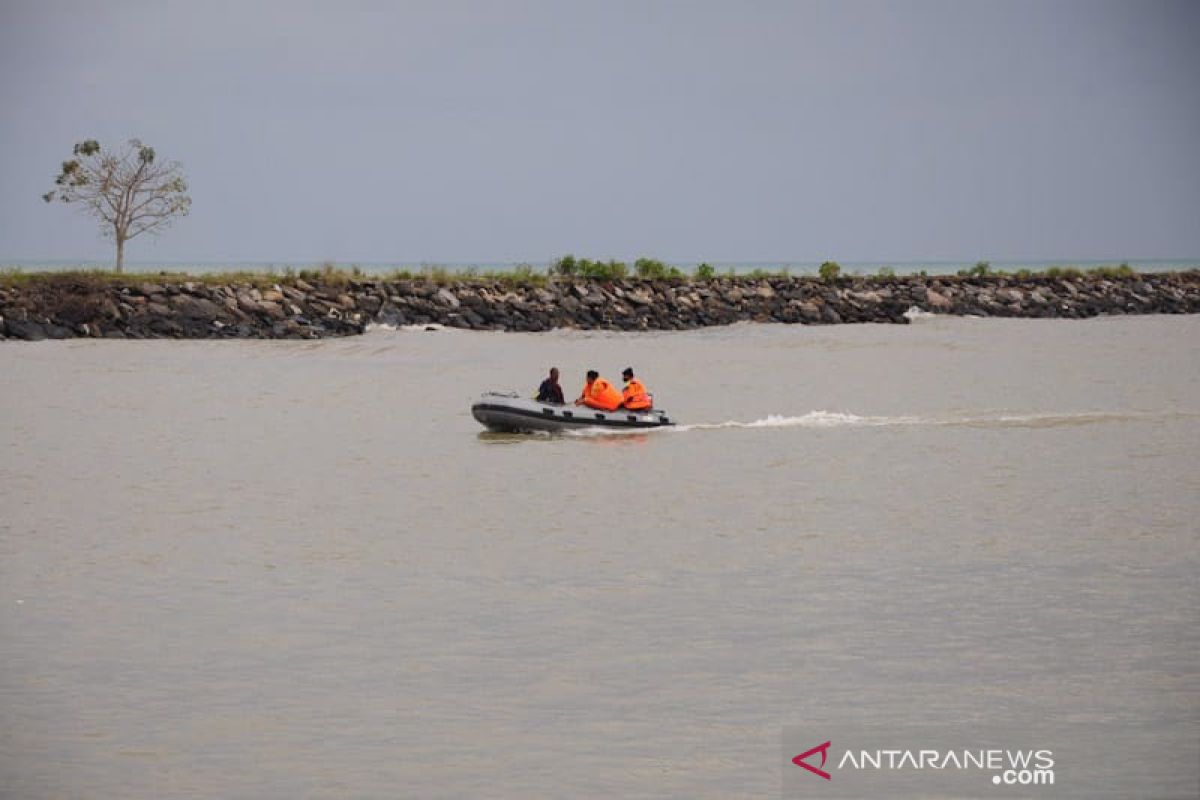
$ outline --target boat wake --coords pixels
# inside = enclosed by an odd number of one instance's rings
[[[710,430],[732,428],[784,428],[793,427],[826,428],[853,426],[861,427],[918,424],[922,421],[916,417],[861,416],[850,413],[821,411],[812,411],[800,416],[770,415],[761,419],[750,421],[739,421],[733,420],[715,423],[702,423],[679,425],[671,429],[677,432],[684,432],[692,430]]]
[[[1200,417],[1200,413],[1174,412],[1133,412],[1017,413],[1001,412],[923,416],[910,415],[896,416],[860,415],[851,413],[816,410],[799,416],[771,415],[751,421],[729,420],[721,422],[682,424],[654,431],[663,434],[730,429],[807,428],[812,429],[902,427],[1026,428],[1031,429],[1055,428],[1127,422],[1158,422]],[[600,429],[586,429],[569,432],[573,436],[603,436],[641,434],[646,431],[616,431]]]

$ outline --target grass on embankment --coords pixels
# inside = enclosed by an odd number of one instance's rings
[[[345,270],[329,263],[313,269],[256,272],[236,271],[192,274],[172,271],[146,272],[117,272],[110,270],[72,270],[26,272],[20,269],[0,270],[0,287],[19,287],[28,285],[121,286],[144,283],[157,284],[175,284],[190,282],[208,286],[249,285],[264,288],[279,283],[288,284],[299,280],[322,285],[346,285],[353,281],[389,282],[403,280],[422,280],[440,285],[486,282],[508,285],[544,285],[555,279],[616,280],[674,280],[698,282],[720,279],[753,279],[794,277],[788,269],[772,271],[758,269],[747,273],[717,272],[711,265],[701,263],[691,274],[657,260],[641,258],[634,262],[633,268],[620,261],[595,261],[565,256],[552,263],[547,270],[524,264],[502,271],[482,271],[474,268],[456,269],[437,267],[369,273],[355,266]],[[1024,269],[1013,271],[993,270],[987,262],[979,262],[972,268],[957,271],[957,277],[1065,278],[1069,279],[1086,277],[1130,278],[1140,274],[1126,263],[1083,269],[1073,267],[1052,267],[1039,271]],[[800,274],[794,276],[830,282],[847,278],[888,281],[918,278],[955,277],[945,273],[916,272],[897,274],[887,266],[872,275],[844,272],[836,262],[824,262],[816,275]]]
[[[551,276],[525,264],[508,271],[481,271],[474,269],[452,270],[442,267],[428,267],[416,271],[402,270],[368,273],[357,267],[343,269],[327,264],[319,268],[298,270],[291,268],[283,270],[189,273],[164,270],[155,272],[120,272],[99,269],[87,270],[24,271],[19,268],[0,270],[0,287],[19,287],[32,284],[84,284],[98,287],[140,284],[176,284],[188,282],[209,286],[248,285],[265,288],[278,283],[289,284],[299,280],[322,285],[346,285],[353,281],[376,281],[423,280],[443,285],[462,282],[490,281],[508,284],[546,284]]]

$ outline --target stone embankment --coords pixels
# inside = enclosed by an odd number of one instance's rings
[[[397,325],[440,325],[479,330],[540,331],[566,327],[636,331],[686,329],[745,321],[819,324],[872,322],[907,323],[910,308],[937,314],[1040,318],[1083,318],[1109,314],[1200,313],[1200,270],[1186,272],[1121,276],[1087,274],[1064,277],[1030,276],[844,278],[828,282],[806,277],[793,277],[595,281],[576,278],[524,283],[468,278],[441,284],[432,281],[341,278],[324,282],[290,278],[272,282],[215,284],[210,281],[149,280],[130,275],[127,282],[99,281],[83,276],[32,275],[0,285],[0,337],[31,340],[78,337],[133,338],[316,338],[361,334],[370,323]]]

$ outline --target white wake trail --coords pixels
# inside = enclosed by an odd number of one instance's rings
[[[1024,428],[1033,429],[1067,427],[1126,422],[1153,422],[1196,417],[1200,415],[1193,412],[1051,412],[1019,414],[1001,411],[963,415],[909,416],[856,415],[852,413],[817,410],[798,416],[772,414],[752,421],[729,420],[720,422],[680,424],[668,427],[645,429],[590,428],[567,432],[571,436],[587,437],[642,436],[651,433],[679,433],[728,429],[806,428],[813,429],[895,427],[904,426],[990,428]]]
[[[680,432],[695,430],[708,430],[732,428],[784,428],[793,427],[826,428],[854,426],[862,427],[921,424],[922,419],[913,417],[862,416],[849,413],[818,410],[800,416],[770,415],[761,419],[750,421],[739,421],[733,420],[715,423],[699,423],[678,425],[673,430]]]
[[[906,426],[1004,428],[1051,428],[1124,422],[1155,421],[1195,417],[1195,413],[1181,412],[1151,413],[1147,412],[1049,412],[1018,414],[998,412],[968,415],[910,416],[865,416],[848,413],[817,410],[799,416],[773,415],[751,421],[732,420],[714,423],[682,424],[668,430],[679,432],[698,430],[776,428],[818,428]]]

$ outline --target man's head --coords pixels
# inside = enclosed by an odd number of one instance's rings
[[[552,381],[557,382],[559,378],[559,371],[557,367],[552,367],[549,372],[549,376]]]
[[[634,373],[631,367],[626,367],[622,372],[622,376],[625,381],[629,381],[634,377]]]
[[[588,370],[586,374],[586,379],[589,383],[595,380],[599,377],[598,371],[594,370]]]

